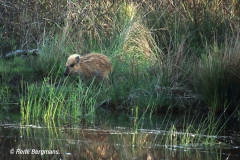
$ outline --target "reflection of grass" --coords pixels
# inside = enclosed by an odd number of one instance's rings
[[[98,160],[100,157],[109,158],[117,157],[120,159],[133,159],[137,157],[140,158],[145,159],[146,155],[156,158],[164,157],[167,159],[171,159],[174,154],[174,158],[185,159],[206,159],[206,155],[210,159],[218,159],[221,154],[220,150],[230,146],[225,143],[216,143],[217,136],[213,135],[218,132],[218,131],[212,122],[214,118],[210,116],[206,119],[201,119],[199,123],[197,118],[192,120],[190,117],[186,117],[186,124],[181,129],[177,124],[173,124],[171,114],[165,115],[166,122],[162,122],[165,124],[168,123],[168,126],[163,125],[156,129],[150,129],[152,128],[145,129],[141,128],[145,123],[149,123],[148,118],[138,115],[137,115],[137,109],[133,116],[138,116],[138,117],[129,118],[128,124],[126,128],[118,123],[107,121],[110,119],[116,119],[116,116],[107,116],[101,119],[105,119],[102,124],[96,123],[98,125],[93,128],[85,128],[79,127],[79,122],[77,121],[69,124],[69,127],[63,124],[66,122],[51,120],[40,125],[23,126],[20,130],[20,135],[23,135],[24,138],[19,139],[18,144],[18,148],[29,148],[47,150],[58,150],[62,155],[44,155],[45,158],[49,159],[54,156],[56,157],[61,156],[66,158],[68,152],[75,159],[89,159],[93,157]],[[111,123],[112,127],[105,126],[107,123]],[[132,124],[133,128],[127,128]],[[210,125],[214,128],[209,129]],[[25,122],[23,119],[23,125]],[[208,133],[209,135],[203,134]],[[155,127],[155,125],[150,127]]]
[[[118,144],[122,144],[123,146],[132,145],[131,154],[138,154],[142,148],[153,148],[157,146],[161,146],[164,148],[171,150],[177,150],[182,149],[186,151],[190,151],[190,149],[199,148],[207,149],[211,149],[215,147],[226,147],[231,145],[224,142],[219,142],[218,136],[222,134],[225,129],[226,124],[232,115],[224,122],[222,120],[223,114],[219,117],[215,117],[214,114],[209,114],[208,116],[202,115],[195,115],[194,117],[189,114],[185,115],[182,117],[173,117],[171,114],[169,109],[165,116],[158,117],[157,124],[159,125],[156,130],[154,124],[151,124],[151,119],[148,115],[144,114],[139,115],[138,106],[133,111],[131,121],[132,126],[129,134],[132,136],[127,135],[116,141]],[[125,152],[129,149],[123,148],[123,152]],[[150,129],[153,127],[155,129]]]
[[[217,117],[212,113],[207,116],[203,115],[195,115],[194,117],[189,114],[182,117],[177,117],[173,118],[171,114],[166,114],[162,123],[163,124],[159,126],[159,130],[155,136],[155,138],[152,142],[154,146],[157,144],[169,149],[177,150],[181,149],[187,151],[195,148],[199,148],[208,149],[230,147],[231,144],[222,139],[220,141],[219,135],[225,134],[224,132],[226,129],[226,125],[232,117],[232,115],[227,118],[224,122],[221,117],[224,117],[224,113]]]

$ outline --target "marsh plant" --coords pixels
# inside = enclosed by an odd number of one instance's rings
[[[49,118],[50,120],[59,119],[67,119],[78,120],[84,118],[90,121],[94,119],[96,107],[96,101],[98,94],[97,90],[94,94],[89,90],[93,90],[90,86],[86,86],[82,83],[75,84],[66,86],[66,83],[61,84],[49,78],[45,78],[43,82],[41,83],[30,84],[26,83],[22,83],[22,88],[23,92],[21,98],[20,97],[21,112],[27,121],[32,120],[37,120],[41,119],[47,122]]]
[[[240,93],[239,90],[240,81],[239,76],[239,69],[240,65],[239,60],[240,53],[239,52],[239,41],[238,39],[239,33],[236,33],[236,37],[233,37],[229,43],[225,41],[225,47],[220,47],[216,44],[211,48],[209,50],[208,54],[204,54],[201,58],[197,65],[197,68],[193,69],[196,71],[194,75],[194,84],[196,91],[199,96],[199,98],[203,100],[206,104],[210,106],[214,113],[222,113],[228,111],[232,112],[236,110],[239,106]]]
[[[5,21],[1,21],[5,36],[1,35],[1,39],[6,43],[12,38],[14,47],[29,48],[33,46],[39,48],[40,55],[33,57],[17,57],[1,60],[2,64],[0,70],[1,86],[6,89],[1,93],[3,101],[8,101],[11,94],[15,93],[20,101],[21,113],[28,117],[34,116],[46,119],[60,117],[78,117],[95,114],[96,107],[103,101],[106,108],[122,109],[129,113],[138,106],[139,113],[163,113],[170,109],[175,113],[184,113],[188,111],[195,113],[199,111],[218,113],[227,112],[231,113],[239,109],[239,88],[240,84],[239,67],[239,2],[232,1],[228,2],[207,2],[203,0],[197,1],[147,1],[127,1],[114,3],[110,1],[89,2],[85,1],[69,1],[65,2],[55,1],[33,2],[27,10],[23,7],[26,1],[10,2],[4,2],[3,9]],[[99,85],[92,83],[86,84],[79,80],[70,77],[64,78],[63,74],[66,60],[69,55],[77,53],[81,55],[88,52],[99,52],[109,57],[114,69],[110,75],[110,82]],[[8,21],[14,21],[12,30],[8,24]],[[18,35],[14,39],[11,35]],[[11,11],[16,6],[17,10]],[[17,45],[16,41],[23,45]],[[12,87],[3,87],[8,85]]]

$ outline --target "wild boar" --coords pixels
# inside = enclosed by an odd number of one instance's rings
[[[103,55],[104,54],[92,53],[88,53],[90,54],[82,55],[74,54],[70,56],[69,57],[66,63],[66,69],[64,73],[65,76],[72,75],[80,75],[84,82],[85,81],[89,79],[95,77],[101,80],[107,80],[109,79],[108,75],[109,73],[112,69],[112,65],[107,56]]]

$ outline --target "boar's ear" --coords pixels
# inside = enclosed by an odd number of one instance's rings
[[[78,64],[80,61],[80,57],[78,56],[76,58],[75,56],[75,60],[77,61]]]

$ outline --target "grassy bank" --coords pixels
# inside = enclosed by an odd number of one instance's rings
[[[145,3],[131,3],[127,1],[115,3],[109,1],[91,2],[70,2],[66,4],[59,1],[50,2],[36,2],[34,9],[30,4],[28,11],[20,7],[26,2],[4,2],[8,5],[18,7],[15,11],[10,14],[11,9],[4,10],[5,18],[9,20],[2,25],[1,30],[7,29],[1,35],[4,46],[10,46],[11,50],[20,47],[24,49],[37,47],[40,51],[40,56],[25,56],[5,58],[0,59],[1,63],[0,76],[2,89],[0,93],[1,108],[7,111],[20,110],[23,116],[46,119],[51,118],[69,118],[94,117],[97,108],[104,107],[108,109],[131,113],[137,107],[140,113],[147,113],[151,115],[155,113],[165,113],[170,110],[174,113],[197,112],[232,115],[239,118],[240,88],[240,66],[239,15],[238,4],[232,1],[227,4],[222,2],[218,3],[213,2],[209,3],[201,1],[187,2],[183,1],[173,4],[168,1]],[[66,60],[69,55],[75,53],[82,54],[89,51],[99,52],[109,56],[114,68],[112,72],[108,83],[97,84],[93,83],[85,84],[77,77],[64,77],[63,74]],[[12,19],[14,31],[10,31],[7,24]],[[2,47],[2,57],[7,51],[7,47]],[[19,19],[27,23],[19,23]],[[36,15],[41,15],[38,20]],[[17,37],[11,37],[16,33]]]

